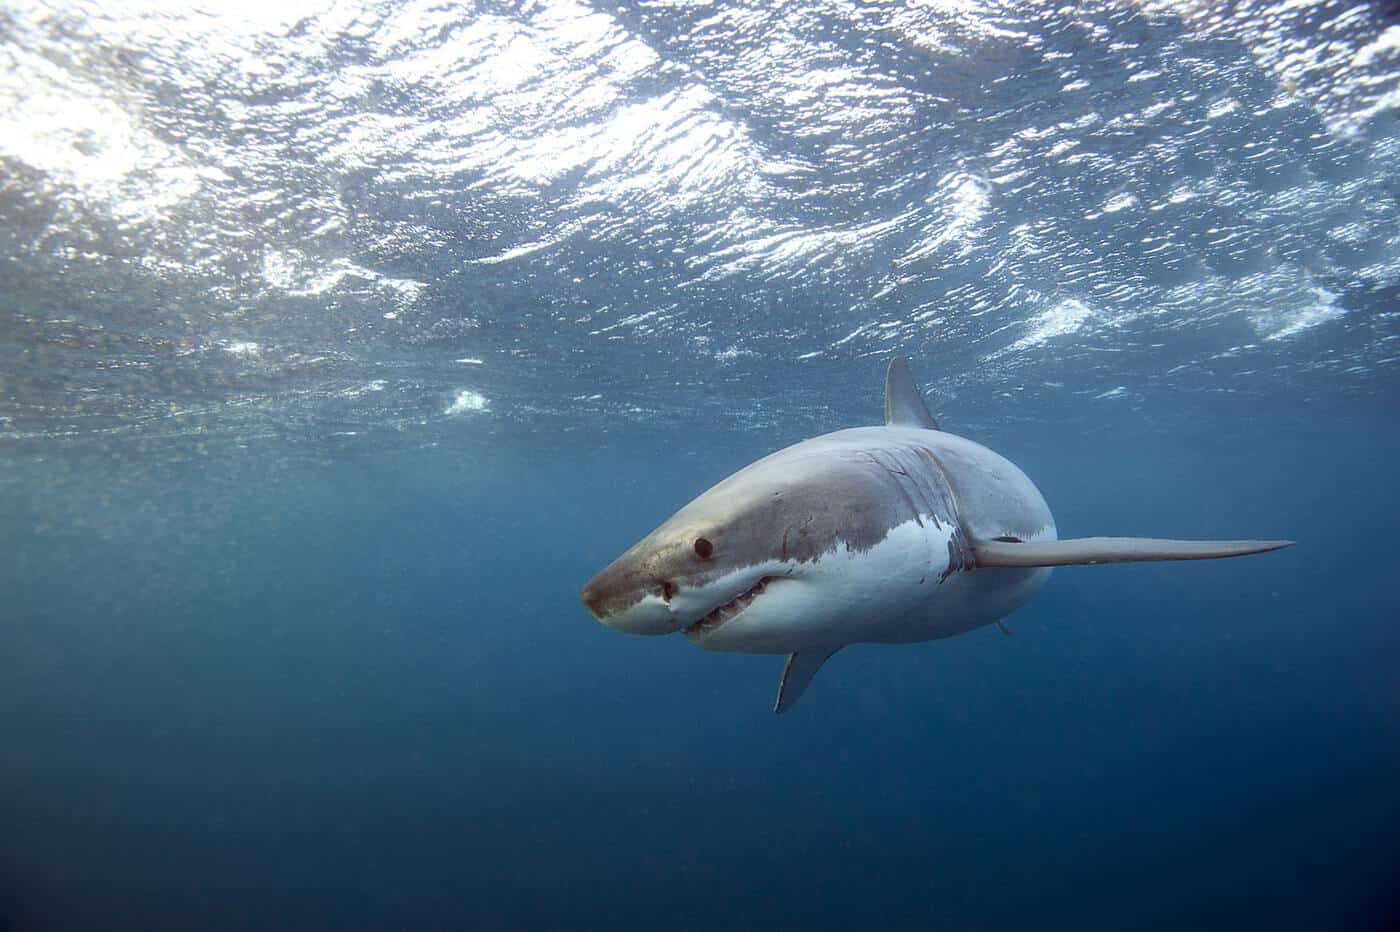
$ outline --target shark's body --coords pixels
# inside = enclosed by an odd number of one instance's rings
[[[1222,557],[1278,549],[1288,541],[1200,542],[1113,538],[1058,541],[1052,513],[1034,483],[1011,461],[970,440],[939,430],[919,395],[904,359],[892,362],[886,384],[886,426],[842,430],[800,442],[741,469],[691,502],[592,580],[583,590],[582,600],[601,622],[632,634],[684,633],[698,646],[711,650],[790,654],[774,710],[789,709],[828,656],[851,642],[906,643],[952,636],[996,621],[1028,602],[1050,577],[1050,565]]]

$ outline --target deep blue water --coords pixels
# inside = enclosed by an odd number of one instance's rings
[[[878,4],[325,2],[65,4],[9,0],[0,19],[0,929],[1379,929],[1400,925],[1400,485],[1400,127],[1400,28],[1386,5],[1155,2]],[[879,421],[884,364],[907,353],[942,425],[1009,456],[1040,485],[1064,534],[1297,539],[1281,553],[1217,562],[1064,568],[1008,625],[929,644],[842,650],[789,715],[770,714],[783,658],[701,653],[679,638],[629,638],[597,624],[577,601],[584,581],[695,494],[761,455],[816,433]]]
[[[575,601],[582,580],[700,486],[791,436],[689,432],[685,451],[661,455],[670,433],[638,431],[605,446],[539,443],[512,449],[442,448],[298,466],[270,476],[257,456],[182,463],[147,481],[6,499],[5,535],[24,542],[3,572],[11,621],[4,661],[3,874],[17,928],[754,927],[1376,928],[1394,909],[1400,739],[1400,603],[1393,585],[1396,439],[1383,412],[1332,412],[1324,419],[1279,410],[1249,422],[1201,418],[1155,430],[1131,419],[1068,432],[1051,422],[979,433],[1034,474],[1068,533],[1293,534],[1301,543],[1282,554],[1210,564],[1065,568],[1009,625],[923,646],[852,648],[833,660],[791,715],[768,712],[782,659],[699,653],[683,642],[625,637],[595,624]]]

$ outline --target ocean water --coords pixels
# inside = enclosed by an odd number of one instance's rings
[[[122,2],[4,0],[0,19],[0,929],[1382,929],[1400,923],[1400,544],[1400,25],[1387,5],[1154,2],[740,3]],[[844,649],[789,715],[770,714],[782,658],[698,652],[681,638],[629,638],[595,623],[577,600],[585,580],[692,496],[760,455],[820,432],[880,421],[885,363],[907,354],[942,425],[1011,457],[1040,485],[1065,536],[1288,537],[1293,549],[1234,561],[1065,568],[1007,624],[928,644]]]

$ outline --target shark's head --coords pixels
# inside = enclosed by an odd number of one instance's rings
[[[754,652],[787,652],[805,643],[824,643],[834,628],[870,610],[889,608],[879,601],[904,595],[894,587],[871,587],[868,568],[888,578],[912,575],[916,583],[922,568],[889,565],[892,547],[883,546],[891,535],[925,532],[912,516],[908,501],[892,492],[888,474],[865,458],[817,440],[793,447],[753,464],[704,493],[624,553],[584,587],[580,598],[599,622],[631,634],[660,635],[682,631],[698,645],[709,649]],[[927,561],[927,547],[902,544],[903,555],[893,554],[894,562]]]

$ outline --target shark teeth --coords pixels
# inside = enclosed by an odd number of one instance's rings
[[[691,636],[702,635],[719,627],[739,614],[764,592],[767,586],[776,577],[764,576],[755,585],[728,602],[714,609],[698,621],[688,626],[684,630],[686,635]]]

